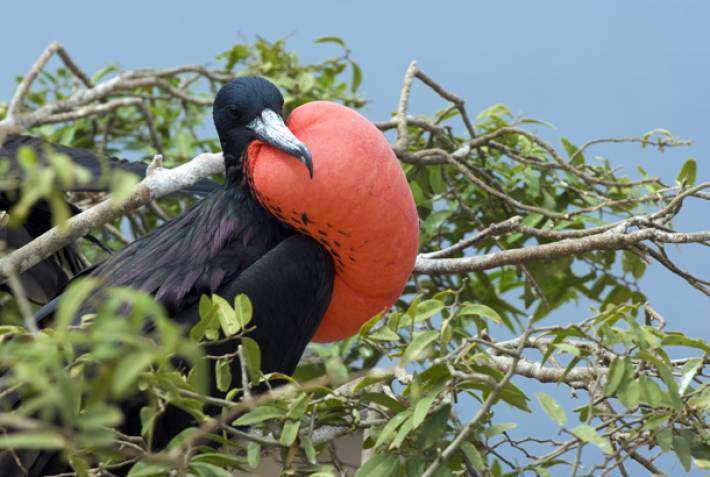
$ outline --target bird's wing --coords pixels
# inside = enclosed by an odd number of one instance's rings
[[[235,277],[292,233],[262,209],[252,207],[253,201],[245,189],[222,188],[200,201],[180,216],[133,242],[98,265],[91,275],[99,278],[103,286],[128,286],[151,294],[164,305],[170,314],[174,314],[198,301],[202,293],[214,293],[230,277]],[[57,303],[53,302],[39,312],[43,314],[52,314]],[[80,312],[91,311],[89,306]]]
[[[46,163],[49,150],[68,155],[75,163],[89,170],[93,179],[85,184],[75,184],[68,188],[67,192],[104,192],[109,190],[109,177],[112,170],[122,170],[144,177],[147,164],[114,158],[103,158],[86,150],[51,143],[36,137],[21,135],[10,135],[0,147],[0,160],[8,160],[9,166],[8,177],[21,177],[23,172],[17,161],[17,155],[20,147],[28,147],[35,151],[40,162]],[[70,275],[74,275],[84,268],[84,263],[79,254],[76,243],[72,243],[65,247],[55,255],[44,260],[34,267],[20,274],[20,279],[30,300],[39,304],[45,304],[62,290],[69,280]],[[24,223],[19,227],[11,231],[0,228],[0,234],[6,238],[11,249],[19,248],[53,227],[50,206],[44,201],[38,201],[31,209]],[[203,197],[222,186],[209,179],[203,179],[179,192],[179,194]],[[13,191],[4,192],[0,191],[0,210],[9,210],[19,199]],[[9,292],[9,286],[0,282],[0,290]],[[71,212],[75,214],[80,211],[70,205]],[[93,241],[101,245],[96,239],[89,237]]]
[[[9,160],[9,174],[21,175],[22,171],[17,161],[17,153],[21,147],[28,147],[35,152],[40,162],[46,164],[48,151],[64,154],[70,157],[74,163],[83,167],[91,173],[92,179],[84,184],[75,184],[68,188],[68,192],[103,192],[108,191],[110,171],[121,170],[133,173],[140,177],[145,177],[147,165],[140,161],[131,161],[114,157],[102,157],[87,150],[62,145],[49,142],[37,137],[22,135],[12,135],[6,138],[0,149],[0,158]],[[221,186],[210,179],[202,179],[196,183],[181,190],[179,194],[203,197]]]
[[[280,243],[266,254],[236,276],[226,276],[216,293],[232,304],[237,295],[244,294],[250,299],[253,307],[253,318],[249,326],[255,328],[248,334],[260,345],[262,357],[262,370],[266,373],[277,371],[288,374],[293,372],[306,346],[315,332],[330,302],[333,283],[333,260],[323,246],[309,237],[301,235],[293,235]],[[173,319],[188,326],[196,324],[199,318],[197,302],[175,314]],[[234,352],[236,348],[235,339],[207,345],[207,353],[219,355]]]

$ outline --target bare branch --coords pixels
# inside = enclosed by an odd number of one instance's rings
[[[417,70],[416,61],[412,61],[409,66],[406,72],[400,97],[397,116],[398,127],[397,125],[398,133],[397,139],[393,148],[396,151],[406,151],[409,142],[406,118],[408,105],[410,96],[413,78]]]
[[[522,220],[521,216],[515,216],[502,222],[488,226],[480,232],[472,237],[463,240],[447,248],[438,251],[419,255],[422,258],[437,258],[446,257],[463,250],[489,237],[515,230]]]
[[[8,117],[12,118],[19,114],[22,106],[22,102],[28,93],[31,86],[34,81],[46,65],[57,50],[61,48],[61,46],[58,42],[54,41],[43,52],[38,58],[28,73],[22,80],[18,86],[9,106],[8,113]]]
[[[654,229],[645,229],[628,233],[617,228],[601,234],[577,239],[572,239],[518,249],[514,249],[478,256],[452,259],[448,258],[435,259],[421,257],[417,259],[414,272],[419,273],[465,273],[536,260],[552,259],[565,256],[576,255],[597,250],[617,250],[647,240],[653,240],[664,243],[702,243],[710,241],[710,231],[690,233],[669,233]]]
[[[40,125],[73,120],[105,113],[121,107],[140,105],[141,95],[134,90],[143,88],[156,87],[163,91],[168,98],[173,97],[189,103],[207,106],[212,104],[212,98],[197,97],[187,93],[187,83],[175,88],[167,79],[182,74],[192,74],[214,81],[223,82],[232,79],[230,75],[211,70],[199,65],[187,65],[163,69],[129,70],[95,85],[91,80],[78,66],[58,42],[53,42],[40,56],[19,85],[9,107],[7,117],[0,121],[0,145],[8,134],[16,134]],[[79,79],[84,87],[62,100],[46,104],[36,110],[26,113],[22,113],[22,103],[29,92],[31,85],[56,52],[69,71]],[[111,99],[110,95],[121,94],[119,99]],[[103,103],[97,105],[93,102]]]

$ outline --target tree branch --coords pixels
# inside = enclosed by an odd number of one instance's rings
[[[466,273],[537,260],[551,259],[580,254],[597,250],[617,250],[647,240],[652,240],[663,243],[704,243],[710,241],[710,231],[687,233],[666,232],[655,229],[644,229],[629,233],[625,232],[623,228],[618,227],[602,234],[517,249],[512,249],[490,254],[460,258],[432,258],[418,257],[414,271],[418,273],[436,274],[441,273]]]

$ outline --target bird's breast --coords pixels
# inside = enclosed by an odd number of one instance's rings
[[[282,221],[319,241],[332,255],[336,272],[332,301],[315,338],[319,341],[332,341],[354,335],[365,321],[392,305],[400,295],[412,271],[418,247],[418,218],[415,205],[405,176],[386,139],[370,122],[358,113],[338,104],[326,102],[314,102],[301,106],[292,112],[286,123],[296,136],[308,146],[313,157],[314,175],[310,180],[307,169],[291,156],[263,143],[255,142],[249,147],[247,168],[257,197],[270,212]]]

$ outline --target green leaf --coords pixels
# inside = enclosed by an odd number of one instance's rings
[[[621,384],[626,374],[627,361],[622,357],[616,357],[611,363],[608,371],[604,388],[604,392],[606,396],[610,396],[614,394]]]
[[[345,43],[340,37],[334,36],[325,36],[319,38],[315,40],[315,43],[335,43],[340,45],[341,46],[345,47]]]
[[[227,62],[224,69],[231,72],[235,65],[244,59],[249,57],[249,46],[244,44],[235,45],[227,52],[219,55],[218,58],[227,58]]]
[[[506,104],[498,103],[484,110],[477,116],[476,120],[479,122],[489,117],[493,117],[512,116],[512,112]]]
[[[581,440],[592,444],[598,447],[607,454],[612,454],[613,452],[611,445],[607,439],[598,434],[594,428],[586,424],[580,424],[572,430],[573,434]]]
[[[686,391],[692,382],[693,378],[697,375],[698,370],[702,367],[704,361],[700,358],[692,358],[687,361],[681,369],[681,376],[678,385],[678,391],[681,396],[684,395]]]
[[[214,307],[214,306],[210,298],[206,294],[202,294],[200,298],[199,303],[199,316],[203,319],[207,318],[211,313]]]
[[[137,351],[126,355],[118,362],[114,370],[111,385],[111,389],[114,396],[119,397],[124,397],[136,382],[141,374],[151,365],[154,359],[153,354],[148,351],[142,350]]]
[[[65,292],[63,293],[58,306],[57,311],[54,316],[56,329],[63,333],[77,316],[79,309],[97,285],[97,280],[92,278],[83,277],[72,281]]]
[[[484,459],[474,445],[467,441],[464,441],[461,446],[461,448],[469,462],[473,466],[475,470],[481,473],[484,473],[486,467]]]
[[[425,419],[433,403],[436,399],[437,395],[435,394],[431,394],[420,399],[416,404],[414,408],[412,420],[412,431],[420,426]]]
[[[374,445],[375,449],[386,443],[389,443],[394,436],[397,429],[411,414],[410,410],[406,410],[397,414],[388,421],[383,428],[378,437]]]
[[[431,330],[422,332],[415,337],[407,347],[401,360],[401,366],[405,367],[407,363],[419,359],[427,350],[428,346],[434,342],[438,337],[439,333],[436,331]]]
[[[227,392],[230,388],[232,380],[231,370],[229,361],[225,359],[220,359],[217,363],[215,368],[215,372],[216,384],[218,389],[223,392]]]
[[[91,78],[94,83],[96,83],[104,77],[109,74],[115,71],[118,69],[116,65],[109,65],[105,67],[96,72]]]
[[[253,469],[258,468],[261,458],[261,448],[260,444],[254,442],[250,442],[247,446],[247,462],[249,466]]]
[[[77,477],[92,477],[90,469],[91,469],[89,462],[85,459],[76,455],[68,456],[68,460],[71,467],[75,472]]]
[[[643,428],[649,430],[653,430],[659,427],[665,426],[668,422],[670,417],[667,413],[655,416],[647,417],[645,420]]]
[[[655,434],[655,438],[656,442],[663,452],[667,452],[670,451],[673,445],[673,433],[672,429],[667,427],[668,428],[663,429]]]
[[[221,467],[212,464],[201,462],[192,462],[189,467],[200,477],[233,477],[232,472],[226,470]]]
[[[223,332],[225,336],[229,337],[234,335],[242,329],[240,320],[237,316],[237,312],[229,304],[226,300],[218,295],[212,295],[212,301],[216,309],[216,314]]]
[[[294,420],[300,419],[305,413],[307,409],[311,402],[310,397],[306,394],[302,394],[300,397],[292,399],[289,405],[290,408],[287,414],[287,418]]]
[[[662,346],[681,346],[695,348],[701,350],[705,353],[710,354],[710,346],[705,341],[698,339],[690,338],[680,333],[674,332],[670,332],[662,338],[661,343]]]
[[[374,326],[376,324],[384,318],[384,313],[379,313],[371,318],[362,325],[361,326],[358,333],[361,337],[367,336],[369,332]]]
[[[694,395],[688,400],[688,404],[692,409],[705,411],[710,410],[710,388],[706,388],[703,393]]]
[[[425,456],[420,454],[413,454],[407,456],[403,463],[404,468],[400,470],[400,475],[405,476],[422,476],[426,468],[427,460]],[[327,477],[333,477],[332,475]]]
[[[188,131],[184,130],[179,130],[175,136],[173,142],[175,145],[176,150],[176,154],[178,157],[187,158],[192,156],[192,152],[194,147],[194,140]]]
[[[297,436],[300,425],[300,420],[287,420],[284,425],[281,433],[280,440],[281,445],[285,447],[289,447],[294,443]]]
[[[307,459],[310,464],[317,464],[317,453],[315,448],[310,437],[308,436],[304,436],[300,438],[301,446]]]
[[[380,341],[399,341],[400,337],[397,333],[387,326],[383,326],[373,333],[368,336],[369,339]]]
[[[308,93],[312,89],[315,84],[316,80],[311,74],[305,72],[300,74],[297,81],[298,88],[301,93]]]
[[[234,306],[235,314],[242,329],[251,321],[253,313],[253,309],[252,304],[249,298],[244,294],[240,294],[236,296]]]
[[[564,408],[551,396],[542,392],[537,392],[536,396],[541,406],[548,416],[561,427],[564,427],[567,423],[567,417]]]
[[[381,382],[390,382],[393,378],[393,373],[382,370],[373,370],[372,375],[366,376],[357,382],[352,389],[352,393],[355,394],[359,393],[360,391],[373,384]]]
[[[397,400],[383,393],[376,393],[365,393],[359,398],[364,403],[373,402],[380,405],[385,407],[390,410],[394,412],[400,412],[407,409],[404,405]]]
[[[253,339],[249,337],[241,337],[242,351],[245,360],[245,364],[252,383],[258,382],[261,370],[261,356],[258,343]]]
[[[624,272],[633,274],[634,278],[638,279],[642,277],[646,269],[646,263],[637,255],[628,251],[624,251],[622,255],[622,265]]]
[[[355,477],[392,477],[397,475],[399,470],[399,456],[385,453],[378,453],[373,456],[358,469],[354,476]]]
[[[575,356],[575,357],[579,357],[581,353],[581,352],[580,348],[574,345],[567,343],[557,343],[553,345],[557,349],[571,354]]]
[[[49,199],[52,215],[52,225],[56,226],[63,230],[67,221],[71,215],[70,211],[63,197],[55,191],[52,191],[49,195]]]
[[[258,423],[271,419],[279,419],[284,417],[286,413],[285,411],[274,406],[261,406],[241,416],[233,422],[233,425],[238,426],[246,426]]]
[[[666,394],[671,405],[676,411],[682,410],[683,405],[680,398],[678,387],[670,367],[663,361],[651,355],[647,359],[655,365],[661,378],[666,385],[668,390]],[[646,352],[642,351],[637,354],[642,357]],[[665,359],[668,359],[666,355]]]
[[[92,429],[105,427],[108,428],[114,427],[120,424],[123,420],[123,416],[118,408],[104,404],[97,404],[85,409],[78,417],[77,424],[81,429]]]
[[[412,445],[419,449],[428,449],[439,444],[444,434],[450,430],[448,423],[451,416],[451,404],[445,404],[439,408],[430,412],[426,419],[418,429],[415,440]]]
[[[199,303],[199,309],[200,321],[192,327],[189,334],[191,341],[198,342],[202,340],[210,329],[215,329],[219,327],[219,322],[217,319],[217,310],[213,303],[211,298],[206,295],[201,295]]]
[[[690,471],[692,462],[691,449],[691,443],[684,436],[680,435],[676,435],[673,439],[673,449],[684,468],[686,472]]]
[[[446,209],[444,210],[436,210],[430,213],[421,225],[422,231],[429,235],[434,234],[438,231],[441,226],[445,223],[448,218],[454,211],[450,209]]]
[[[0,448],[31,449],[61,449],[67,444],[65,440],[60,434],[50,431],[30,431],[26,432],[20,432],[0,435]]]
[[[645,133],[642,137],[643,141],[646,142],[650,141],[651,137],[657,134],[667,139],[672,139],[673,137],[670,131],[666,129],[660,128],[656,128],[652,130]]]
[[[150,463],[142,461],[139,461],[132,467],[127,476],[128,477],[163,477],[167,475],[170,467],[164,464]]]
[[[490,426],[484,430],[484,435],[489,439],[496,436],[513,429],[518,428],[516,423],[511,422],[509,423],[495,424]]]
[[[213,452],[202,452],[202,451],[193,457],[192,462],[204,462],[223,467],[240,468],[245,464],[245,460],[242,455],[229,453]]]
[[[137,176],[135,174],[119,169],[114,169],[110,175],[111,182],[110,186],[112,203],[117,204],[128,198],[133,189],[139,181]]]
[[[422,321],[427,319],[433,316],[437,313],[442,309],[443,309],[444,305],[440,300],[426,300],[418,304],[417,309],[416,307],[415,321]]]
[[[456,313],[457,316],[468,316],[472,315],[485,317],[493,321],[497,324],[502,324],[503,320],[497,312],[491,308],[485,305],[481,304],[466,304],[458,309]]]
[[[332,357],[325,362],[325,370],[331,384],[335,386],[338,386],[346,382],[348,378],[348,369],[340,357]]]
[[[633,409],[638,406],[641,398],[641,386],[638,380],[631,380],[622,384],[617,393],[617,396],[623,405],[628,409]]]
[[[638,380],[641,390],[641,396],[647,404],[653,407],[662,407],[670,403],[657,382],[645,375],[641,375]]]
[[[351,62],[352,73],[351,88],[351,92],[354,93],[358,90],[361,84],[362,80],[362,73],[361,69],[357,63]]]
[[[569,157],[569,159],[572,165],[581,165],[585,163],[585,159],[583,155],[579,151],[579,149],[566,138],[562,136],[561,141],[563,146]]]
[[[413,419],[407,419],[398,430],[394,438],[388,447],[390,450],[400,448],[403,442],[409,434],[413,429]]]
[[[697,162],[693,159],[688,159],[683,165],[677,177],[677,182],[681,184],[692,186],[695,184],[697,175]]]

